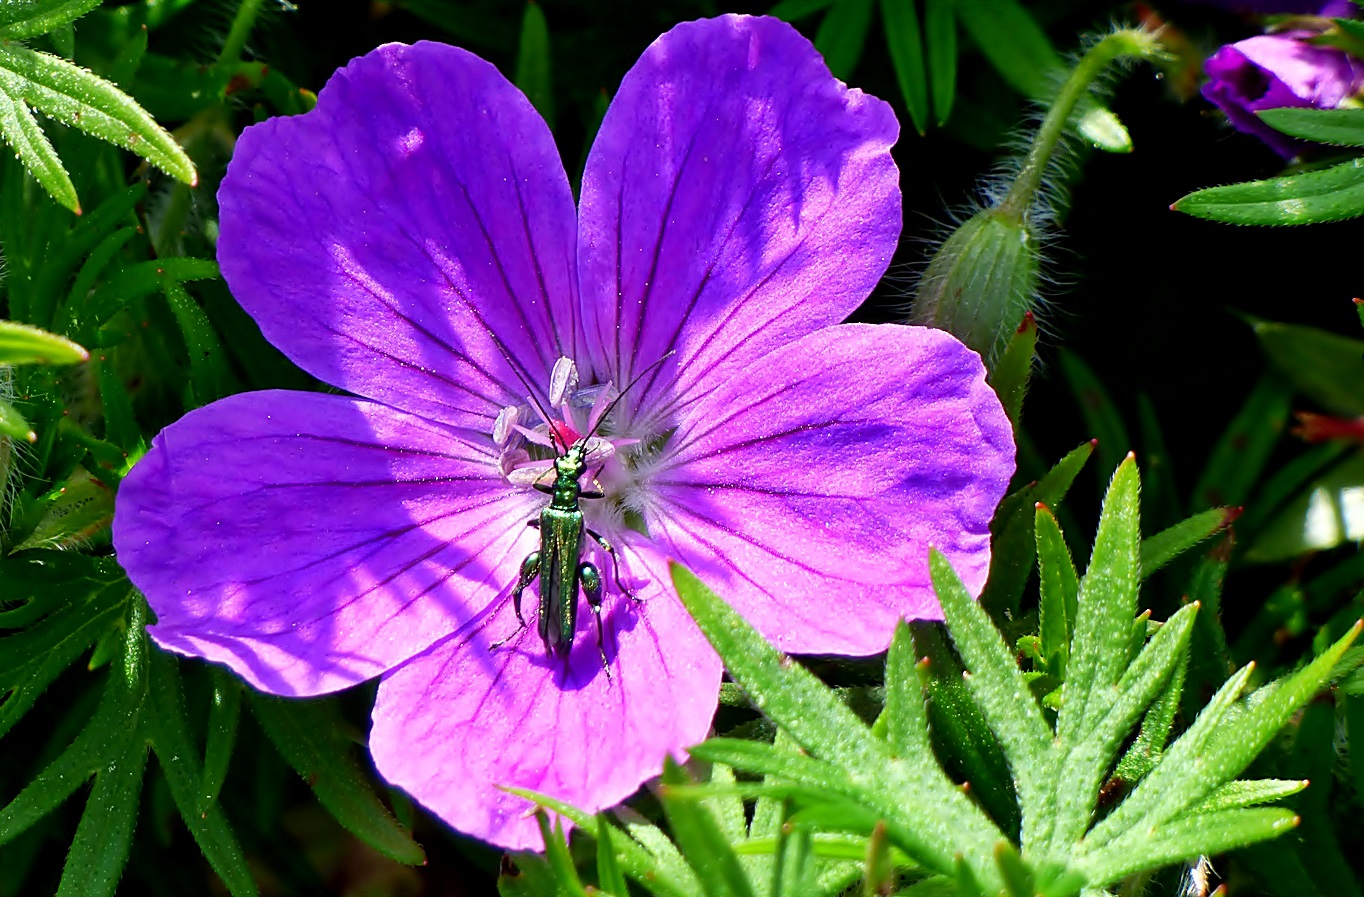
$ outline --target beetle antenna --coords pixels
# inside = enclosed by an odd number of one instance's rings
[[[658,368],[669,358],[675,354],[675,350],[670,350],[643,370],[631,380],[607,406],[598,418],[596,423],[584,438],[590,438],[595,435],[598,429],[608,416],[631,389],[652,372]]]

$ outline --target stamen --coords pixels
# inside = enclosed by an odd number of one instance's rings
[[[551,372],[549,388],[549,397],[550,405],[555,408],[562,408],[578,387],[579,378],[574,362],[566,357],[560,357],[556,362]]]
[[[519,409],[515,406],[506,406],[500,410],[493,426],[492,437],[495,444],[500,447],[505,447],[516,430],[520,414]]]

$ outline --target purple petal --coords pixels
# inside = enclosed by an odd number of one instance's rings
[[[654,42],[625,77],[592,148],[583,177],[578,256],[587,347],[598,377],[621,383],[674,348],[671,366],[680,372],[671,394],[685,398],[703,374],[722,365],[734,367],[807,333],[842,320],[865,299],[888,265],[901,229],[899,174],[889,152],[899,127],[888,105],[834,79],[810,42],[781,20],[729,15],[677,26]],[[632,394],[635,407],[655,407],[670,378],[660,377]]]
[[[460,49],[436,43],[386,44],[335,73],[310,114],[270,119],[243,132],[219,194],[222,223],[218,260],[236,298],[260,325],[266,338],[307,371],[331,384],[435,420],[483,429],[511,397],[524,395],[508,359],[539,389],[559,354],[572,354],[576,312],[575,214],[569,186],[548,128],[524,96],[490,64]]]
[[[530,802],[498,789],[498,785],[532,788],[592,813],[619,802],[660,771],[665,754],[681,757],[684,748],[705,738],[717,701],[722,664],[671,593],[666,563],[647,548],[622,549],[623,561],[639,585],[640,605],[611,592],[604,597],[605,642],[612,678],[605,676],[586,602],[580,602],[577,636],[567,661],[548,655],[535,632],[535,599],[526,602],[527,631],[491,653],[488,644],[517,630],[509,601],[476,631],[450,638],[384,677],[375,702],[370,747],[378,771],[456,829],[509,849],[542,849]]]
[[[1336,108],[1346,99],[1357,94],[1364,86],[1364,63],[1339,49],[1308,44],[1308,32],[1285,32],[1254,37],[1219,49],[1204,65],[1209,78],[1202,88],[1203,96],[1221,109],[1237,130],[1257,136],[1287,159],[1298,155],[1307,144],[1276,131],[1260,120],[1255,113],[1266,109],[1288,107]]]
[[[1015,467],[1011,427],[975,353],[941,330],[891,325],[841,325],[815,333],[769,355],[683,410],[681,425],[652,484],[662,502],[648,530],[778,646],[791,652],[866,655],[886,648],[897,619],[942,619],[926,568],[930,545],[945,553],[973,594],[983,586],[989,567],[989,521]]]
[[[475,618],[516,574],[520,559],[535,541],[525,524],[538,502],[508,489],[488,454],[453,431],[371,402],[306,393],[260,392],[234,396],[193,412],[165,429],[122,484],[113,527],[119,561],[151,603],[159,621],[147,631],[166,649],[223,663],[265,692],[300,696],[331,692],[379,674]]]

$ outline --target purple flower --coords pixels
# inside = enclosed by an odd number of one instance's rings
[[[1260,110],[1284,107],[1335,108],[1364,89],[1364,62],[1339,49],[1309,44],[1310,32],[1293,31],[1258,36],[1219,48],[1204,64],[1209,79],[1202,87],[1203,96],[1220,107],[1237,130],[1257,136],[1285,158],[1289,160],[1300,153],[1308,144],[1272,129],[1254,114]]]
[[[940,618],[926,568],[928,545],[944,551],[973,590],[987,576],[990,517],[1014,467],[1011,430],[976,355],[941,331],[890,325],[840,324],[883,275],[902,227],[897,170],[889,151],[899,129],[888,105],[836,81],[810,43],[777,19],[729,16],[680,25],[656,41],[623,80],[589,156],[577,211],[549,130],[526,99],[487,62],[444,44],[386,45],[339,70],[308,115],[264,121],[243,133],[221,190],[220,264],[231,289],[268,338],[305,370],[355,396],[270,391],[232,397],[192,412],[162,432],[122,486],[114,532],[120,559],[159,617],[149,631],[162,647],[226,664],[258,688],[280,695],[318,695],[381,675],[369,744],[379,772],[456,828],[508,848],[539,846],[528,803],[495,786],[530,786],[594,811],[620,801],[709,729],[722,667],[671,591],[668,559],[690,566],[786,651],[866,655],[886,648],[897,618]],[[526,593],[529,630],[519,632],[508,595],[539,535],[528,527],[547,500],[529,485],[546,471],[550,425],[567,441],[585,436],[623,386],[642,373],[587,448],[605,499],[580,501],[589,524],[618,547],[622,577],[596,549],[585,553],[603,571],[606,674],[585,600],[568,657],[549,656],[535,632],[535,587]]]

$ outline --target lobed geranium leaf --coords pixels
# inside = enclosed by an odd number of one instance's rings
[[[198,182],[192,162],[172,136],[165,131],[133,100],[115,86],[90,72],[60,58],[8,42],[0,44],[0,88],[14,100],[21,100],[52,118],[135,153],[177,179],[192,185]]]
[[[925,0],[924,29],[929,83],[931,92],[934,121],[941,126],[949,119],[955,98],[958,57],[956,19],[954,11],[955,0]]]
[[[8,696],[0,706],[0,737],[8,732],[33,704],[41,692],[64,670],[68,667],[116,620],[125,612],[128,591],[126,583],[99,586],[83,600],[67,605],[24,631],[0,639],[0,695],[8,690]]]
[[[552,129],[555,120],[553,87],[551,72],[550,41],[549,29],[543,12],[536,2],[527,2],[522,21],[514,82],[521,90]]]
[[[874,0],[835,0],[829,11],[824,17],[816,33],[814,44],[824,58],[832,74],[840,80],[849,80],[861,57],[871,22]]]
[[[1258,779],[1230,781],[1213,790],[1206,798],[1190,808],[1189,813],[1193,814],[1248,807],[1271,802],[1299,793],[1310,784],[1307,780]]]
[[[1312,327],[1274,322],[1246,316],[1263,350],[1270,361],[1299,392],[1334,414],[1351,417],[1364,415],[1364,340],[1353,339]]]
[[[604,816],[594,816],[560,800],[527,789],[507,787],[507,792],[519,795],[564,817],[586,831],[606,831],[611,839],[613,850],[623,873],[660,897],[702,897],[702,892],[693,872],[671,841],[654,825],[623,806],[613,811],[628,831],[623,831],[610,824],[603,824]]]
[[[100,5],[103,0],[9,0],[0,7],[0,40],[19,40],[44,34],[70,23]]]
[[[968,672],[967,685],[995,735],[1009,764],[1021,803],[1026,809],[1044,801],[1044,792],[1055,788],[1056,783],[1049,780],[1051,732],[1014,658],[1014,653],[1004,641],[984,610],[970,596],[945,557],[931,549],[929,563],[932,580],[946,619],[949,633]]]
[[[199,808],[198,797],[203,778],[197,750],[193,744],[184,710],[178,660],[160,650],[151,652],[149,695],[147,722],[149,740],[160,764],[176,807],[207,861],[221,879],[232,897],[257,897],[258,892],[240,847],[219,803],[214,803],[203,813]]]
[[[1033,361],[1035,357],[1038,329],[1033,313],[1025,312],[1024,319],[1008,342],[1004,351],[994,365],[989,375],[989,382],[996,392],[1015,429],[1019,427],[1022,405],[1027,389]]]
[[[1328,168],[1254,181],[1203,189],[1180,198],[1170,208],[1196,217],[1234,224],[1265,225],[1296,225],[1345,220],[1364,214],[1364,156]]]
[[[1115,882],[1131,874],[1203,855],[1210,855],[1276,837],[1297,826],[1298,817],[1292,810],[1273,808],[1256,808],[1219,811],[1183,817],[1143,832],[1141,836],[1110,845],[1102,850],[1076,861],[1076,866],[1088,875],[1091,882]]]
[[[1104,500],[1089,566],[1080,582],[1077,614],[1057,731],[1063,745],[1077,745],[1103,710],[1100,695],[1115,686],[1127,662],[1126,646],[1135,611],[1140,576],[1139,561],[1139,476],[1134,458],[1129,454],[1116,470]]]
[[[864,791],[868,808],[887,821],[889,833],[903,851],[930,869],[951,870],[955,856],[965,854],[974,874],[986,882],[997,882],[997,871],[984,859],[1000,834],[979,809],[940,775],[893,760],[888,746],[870,732],[857,716],[809,672],[769,645],[752,627],[683,567],[672,565],[673,582],[685,607],[724,661],[732,677],[743,687],[759,710],[790,733],[795,742],[815,756],[843,768]]]
[[[1292,391],[1280,378],[1267,373],[1254,386],[1241,408],[1217,442],[1195,487],[1190,509],[1197,512],[1214,505],[1241,505],[1245,503],[1254,484],[1258,481],[1270,454],[1283,432],[1289,413]]]
[[[81,213],[79,201],[75,188],[65,167],[27,105],[0,90],[0,136],[42,188],[59,204],[77,215]]]
[[[127,859],[140,804],[141,790],[149,746],[139,730],[134,729],[122,753],[100,768],[73,839],[57,892],[57,897],[101,897],[114,894]]]
[[[670,788],[689,783],[691,778],[668,756],[665,760],[659,797],[676,843],[688,859],[708,897],[753,897],[753,890],[742,865],[717,821],[703,803],[676,797],[670,793]]]
[[[1273,513],[1246,551],[1245,558],[1248,562],[1261,563],[1289,559],[1314,551],[1329,550],[1345,543],[1364,541],[1364,516],[1355,497],[1364,486],[1364,454],[1355,452],[1304,486],[1297,498]]]
[[[1055,517],[1046,505],[1039,503],[1036,510],[1035,522],[1036,548],[1039,576],[1039,635],[1042,653],[1048,672],[1059,679],[1064,680],[1068,663],[1072,633],[1076,616],[1079,586],[1077,573],[1068,547]]]
[[[279,751],[313,790],[322,804],[344,828],[381,853],[403,863],[418,865],[426,861],[423,851],[396,822],[374,793],[367,777],[353,759],[351,749],[353,742],[333,700],[298,701],[268,696],[252,690],[247,696],[256,718]]]
[[[227,774],[235,744],[242,697],[241,681],[216,666],[211,669],[212,688],[206,731],[204,774],[198,796],[199,807],[201,812],[217,801]]]
[[[1140,570],[1143,580],[1175,558],[1214,535],[1232,522],[1238,515],[1238,510],[1229,508],[1212,508],[1195,515],[1143,540],[1140,546]]]
[[[1338,146],[1364,147],[1364,109],[1351,108],[1325,109],[1285,107],[1261,110],[1256,113],[1267,124],[1280,132],[1312,142]]]
[[[1066,74],[1061,58],[1033,17],[1015,0],[994,0],[989,3],[964,2],[953,5],[957,16],[987,60],[1011,86],[1028,98],[1042,102],[1050,102]],[[1132,148],[1130,136],[1120,120],[1091,96],[1086,95],[1077,104],[1075,118],[1079,132],[1096,146],[1108,152],[1130,152]]]
[[[105,688],[95,712],[70,745],[54,759],[8,804],[0,810],[0,844],[8,843],[50,812],[98,771],[127,754],[130,741],[138,730],[147,688],[147,646],[144,632],[146,605],[140,598],[124,603],[128,595],[127,585],[114,584],[103,591],[118,591],[119,602],[113,610],[127,612],[121,662],[111,667]]]
[[[0,320],[0,364],[10,365],[35,363],[42,364],[72,364],[88,360],[89,354],[83,347],[61,336],[47,332],[38,328],[10,321]]]
[[[880,5],[888,49],[900,89],[915,130],[922,135],[926,130],[929,114],[928,80],[925,65],[925,47],[915,0],[881,0]]]

